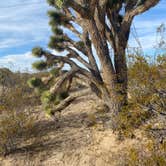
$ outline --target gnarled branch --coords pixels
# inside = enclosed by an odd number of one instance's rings
[[[87,95],[90,91],[90,89],[85,89],[87,90],[83,90],[79,92],[77,92],[72,94],[64,100],[62,101],[61,102],[61,103],[56,106],[52,109],[51,114],[53,115],[57,112],[59,112],[66,108],[68,106],[75,100],[79,97]]]

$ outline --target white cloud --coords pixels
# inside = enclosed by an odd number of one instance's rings
[[[144,51],[151,49],[153,49],[153,48],[155,44],[156,40],[155,36],[147,35],[148,36],[144,36],[139,38],[139,42],[140,42],[142,47]],[[131,47],[139,47],[139,45],[137,41],[133,38],[129,41],[130,48]]]
[[[33,71],[32,66],[31,68],[32,63],[36,61],[37,59],[38,61],[38,59],[32,56],[31,52],[26,52],[28,53],[21,54],[9,55],[2,57],[1,56],[0,64],[0,68],[6,67],[14,71]]]
[[[1,2],[0,3],[0,39],[1,37],[0,44],[0,48],[5,48],[5,49],[9,48],[13,48],[16,46],[21,46],[24,44],[29,45],[27,44],[31,44],[31,42],[42,42],[48,40],[50,33],[50,28],[48,25],[48,19],[46,13],[48,9],[48,6],[46,2],[42,0],[32,0],[28,2],[24,2],[19,0],[8,0]],[[23,4],[26,3],[31,4],[33,5],[27,5],[15,7],[3,8],[3,7],[7,6],[11,6],[17,4]],[[37,4],[33,4],[34,2],[40,2]]]
[[[136,29],[137,34],[136,35],[138,38],[145,52],[151,49],[153,49],[154,44],[155,46],[156,38],[156,31],[157,27],[159,27],[163,22],[166,26],[166,14],[165,12],[166,8],[166,4],[165,0],[161,0],[161,1],[158,5],[141,15],[135,17],[134,21],[134,25]],[[131,32],[129,43],[132,46],[138,46],[138,44],[135,40],[132,33]],[[131,30],[133,33],[133,26]],[[151,52],[152,54],[152,51]]]
[[[145,20],[141,19],[143,20],[137,20],[134,22],[136,27],[138,28],[136,29],[142,29],[146,31],[147,30],[148,31],[152,29],[156,29],[161,23],[166,23],[166,19],[152,20],[153,19]]]

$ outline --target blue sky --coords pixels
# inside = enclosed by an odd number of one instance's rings
[[[35,46],[39,45],[43,47],[47,47],[47,44],[49,40],[49,37],[51,34],[50,28],[48,24],[48,19],[47,15],[48,5],[46,4],[46,0],[4,0],[6,1],[1,0],[0,3],[0,67],[8,67],[14,70],[31,70],[31,63],[36,59],[31,56],[31,49]],[[144,52],[152,54],[153,50],[153,46],[156,38],[156,28],[162,23],[166,23],[166,0],[161,0],[161,2],[154,8],[141,15],[136,17],[134,21],[134,24],[137,30],[138,35],[141,43],[143,47]],[[129,46],[138,46],[131,34],[129,42]],[[22,6],[16,6],[20,4],[26,4]],[[30,5],[28,4],[33,3]]]

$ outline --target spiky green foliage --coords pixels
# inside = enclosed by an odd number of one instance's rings
[[[50,70],[50,74],[53,76],[58,76],[60,71],[59,69],[54,68]]]
[[[42,94],[41,92],[41,101],[43,105],[45,113],[49,116],[52,116],[53,115],[52,108],[57,105],[63,100],[68,97],[68,92],[64,91],[65,92],[61,92],[54,94],[53,94],[48,90],[45,91],[44,90]]]
[[[42,57],[43,53],[43,49],[40,47],[36,47],[32,49],[32,55],[36,57]]]
[[[64,34],[62,29],[59,27],[62,25],[64,26],[70,24],[69,21],[69,19],[61,12],[57,10],[52,10],[48,12],[48,14],[50,18],[50,22],[49,22],[52,27],[52,32],[53,30],[54,35],[50,37],[50,41],[48,45],[51,49],[56,49],[58,51],[64,51],[65,47],[65,44],[64,43],[69,41],[69,38]]]
[[[43,85],[43,84],[40,78],[32,77],[34,78],[29,79],[27,83],[28,83],[29,87],[33,88],[40,87]]]
[[[52,6],[56,5],[55,4],[55,0],[47,0],[48,4]]]
[[[64,91],[63,93],[63,91],[61,92],[56,94],[55,96],[54,105],[57,105],[63,100],[69,96],[68,92]]]
[[[67,5],[68,1],[69,0],[47,0],[48,4],[55,7],[59,9],[63,7],[65,5]]]
[[[41,60],[42,61],[38,61],[32,64],[33,68],[37,70],[45,70],[47,67],[47,63],[45,61]]]
[[[53,103],[56,105],[57,103],[58,105],[60,101],[63,100],[68,97],[68,92],[64,91],[60,92],[56,94],[52,94],[49,90],[45,91],[44,91],[41,96],[41,100],[43,104],[47,105]]]
[[[69,20],[64,14],[59,11],[53,10],[49,11],[48,10],[48,15],[50,18],[50,25],[57,25],[55,26],[60,25],[64,25],[69,24]]]
[[[41,99],[42,103],[47,104],[48,104],[53,101],[55,100],[56,96],[55,95],[50,93],[50,91],[44,91],[41,96]]]
[[[49,117],[53,115],[52,113],[52,109],[48,106],[48,108],[46,105],[45,110],[45,112],[48,117]]]
[[[55,101],[56,103],[62,100],[63,100],[68,97],[68,92],[64,91],[61,92],[56,95],[56,100]]]
[[[63,6],[64,0],[57,0],[56,3],[56,5],[60,8]]]
[[[48,43],[49,48],[54,49],[55,49],[60,52],[64,51],[65,50],[64,46],[61,45],[53,42],[54,41],[50,41],[49,45]]]
[[[63,30],[58,27],[52,27],[52,32],[56,35],[63,35]]]
[[[75,44],[80,48],[83,48],[85,46],[84,42],[80,41]]]
[[[50,37],[50,41],[48,45],[51,49],[56,49],[58,51],[65,51],[63,50],[67,47],[65,47],[65,42],[68,42],[69,40],[66,36],[62,35],[57,34],[59,35],[54,34],[56,35]],[[60,31],[59,32],[60,34]]]

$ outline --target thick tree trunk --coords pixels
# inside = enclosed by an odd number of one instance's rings
[[[123,106],[124,106],[128,103],[127,99],[128,81],[127,70],[127,66],[125,54],[125,49],[119,46],[115,51],[114,61],[115,69],[116,75],[115,73],[116,79],[114,82],[110,80],[110,84],[108,84],[104,83],[103,87],[101,88],[102,94],[102,98],[107,104],[110,108],[110,111],[114,114],[112,115],[117,115],[121,110],[122,112]],[[103,68],[104,71],[102,72],[104,73],[103,78],[104,80],[108,80],[110,78],[108,77],[111,73]]]
[[[114,116],[118,114],[121,110],[121,107],[120,100],[118,100],[119,97],[117,93],[111,93],[111,97],[110,94],[108,95],[105,93],[103,93],[103,99],[105,103],[106,103],[110,110],[111,115]]]
[[[127,34],[125,35],[121,32],[119,35],[117,31],[114,40],[114,66],[111,60],[107,44],[107,40],[105,34],[105,28],[102,23],[100,19],[97,18],[99,17],[94,17],[97,19],[88,20],[87,23],[87,27],[89,27],[89,31],[91,36],[91,39],[93,43],[100,61],[102,74],[103,85],[99,88],[102,94],[102,98],[107,104],[110,108],[110,111],[114,114],[116,114],[121,111],[123,106],[127,104],[127,67],[125,54],[125,50],[129,32],[129,28],[123,33]]]
[[[117,81],[117,93],[119,97],[120,101],[120,103],[122,106],[127,104],[128,103],[127,100],[128,81],[127,66],[126,58],[125,53],[125,48],[124,48],[120,46],[119,47],[118,46],[116,51],[115,49],[115,54],[114,58],[115,66]]]
[[[101,27],[99,32],[99,30],[94,19],[91,19],[93,20],[87,22],[87,26],[89,26],[90,36],[91,34],[91,39],[93,43],[97,53],[98,57],[99,58],[102,72],[102,77],[104,82],[106,86],[108,85],[107,89],[108,87],[110,92],[114,87],[115,75],[113,65],[111,60],[109,56],[109,52],[105,36],[102,33],[105,31],[103,30],[102,32]]]
[[[111,116],[115,116],[116,115],[120,112],[121,108],[120,100],[118,100],[119,96],[115,90],[116,89],[112,89],[110,93],[110,90],[109,92],[106,86],[106,84],[102,84],[104,85],[100,85],[100,87],[97,87],[98,89],[94,91],[99,98],[109,107]],[[100,93],[97,93],[98,92]]]

